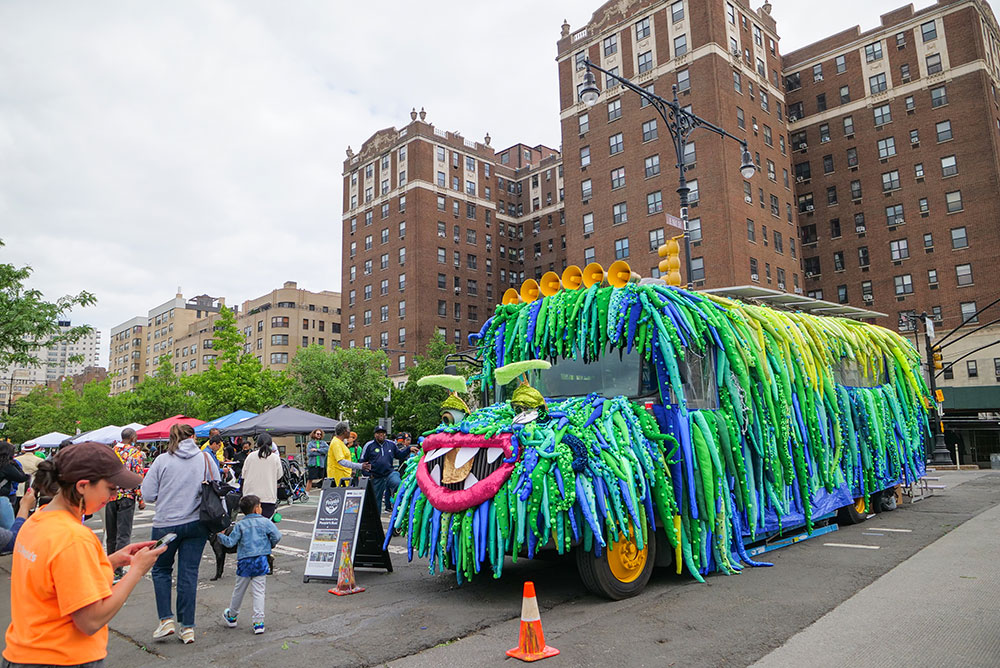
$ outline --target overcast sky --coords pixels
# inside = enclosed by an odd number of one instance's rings
[[[340,289],[341,168],[347,146],[357,147],[377,129],[408,123],[410,107],[426,107],[428,122],[478,140],[489,132],[497,149],[520,141],[560,147],[555,47],[564,17],[577,30],[600,4],[566,0],[378,2],[212,0],[157,2],[6,0],[0,4],[0,239],[0,262],[32,265],[32,284],[51,298],[85,289],[97,293],[98,305],[71,315],[101,330],[106,364],[109,328],[171,298],[179,285],[186,297],[207,293],[237,304],[293,280],[309,290]],[[897,0],[773,0],[784,53],[858,23],[866,30],[877,25],[879,15],[904,4]]]

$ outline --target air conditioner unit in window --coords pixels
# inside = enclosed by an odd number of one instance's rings
[[[790,122],[795,122],[799,120],[798,116],[794,114],[788,116],[789,123]]]
[[[827,143],[830,141],[830,137],[822,137],[821,139],[821,143]]]
[[[806,207],[806,211],[809,212],[815,211],[814,210],[814,205],[807,205]]]
[[[751,204],[753,203],[753,199],[752,197],[748,195],[749,196],[745,196],[745,202],[749,204]]]
[[[461,288],[459,287],[455,287],[454,290],[455,294],[460,294],[461,292]]]
[[[856,233],[861,234],[866,232],[866,226],[861,225],[857,225],[859,226],[856,226]]]
[[[753,274],[751,274],[751,279],[756,282],[759,281],[759,275],[755,273]]]
[[[738,58],[742,55],[739,49],[732,49],[731,53],[732,53],[733,56]]]
[[[798,144],[798,149],[803,150],[804,150],[808,147],[807,143],[803,142]]]
[[[897,225],[901,225],[905,224],[905,220],[903,219],[899,219],[892,224]]]
[[[753,123],[753,129],[756,133],[759,129],[759,127],[757,123]]]
[[[805,274],[807,278],[810,278],[815,276],[815,273],[810,271],[807,271]]]
[[[869,294],[865,294],[864,296],[863,294],[863,300],[866,302],[873,302],[873,295]]]
[[[777,285],[780,290],[784,290],[785,288],[785,284],[779,282]]]
[[[805,178],[802,176],[797,176],[796,178],[796,182],[799,183],[801,183],[805,181]]]

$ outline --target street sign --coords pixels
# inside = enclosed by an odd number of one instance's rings
[[[940,403],[943,403],[945,399],[944,400],[944,395],[942,390],[938,388],[935,392],[935,396],[936,400]]]
[[[924,321],[927,336],[932,342],[935,337],[935,330],[933,322],[930,318],[925,318]]]
[[[668,213],[666,216],[666,224],[675,228],[685,231],[684,222],[682,219],[672,215]]]

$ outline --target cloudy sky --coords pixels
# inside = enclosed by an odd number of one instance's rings
[[[554,46],[564,17],[576,30],[601,3],[576,0],[437,1],[419,3],[385,0],[357,5],[330,0],[212,0],[157,2],[6,0],[0,4],[0,240],[0,262],[32,265],[32,284],[51,298],[85,289],[97,294],[99,304],[71,315],[100,329],[105,345],[111,327],[171,298],[179,285],[186,297],[206,293],[236,304],[293,280],[310,290],[340,289],[341,166],[348,144],[356,148],[377,129],[406,124],[410,107],[426,107],[430,123],[477,139],[489,132],[498,148],[520,141],[560,146]],[[859,22],[863,30],[877,25],[879,15],[906,3],[901,0],[772,0],[785,53]]]

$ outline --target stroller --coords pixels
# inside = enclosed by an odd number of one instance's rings
[[[282,474],[278,481],[277,497],[279,502],[284,501],[289,504],[306,502],[310,495],[304,490],[305,475],[298,461],[281,458]]]

